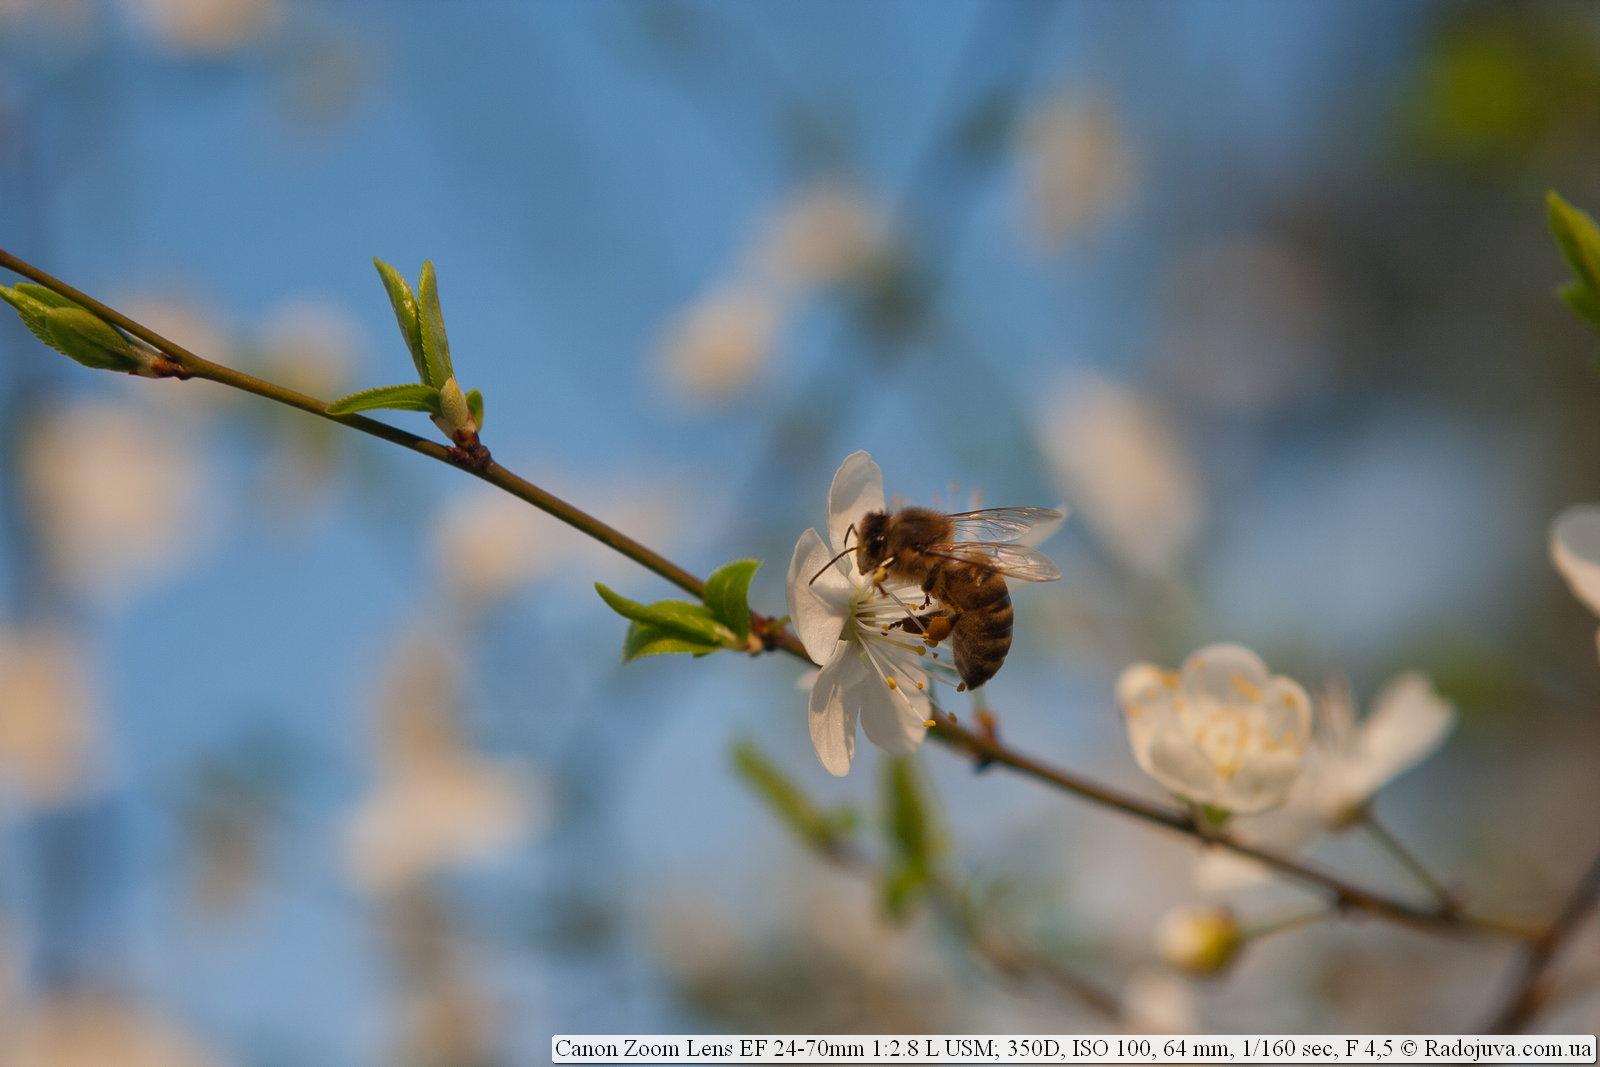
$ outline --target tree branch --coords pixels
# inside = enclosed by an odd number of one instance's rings
[[[1520,992],[1504,1014],[1514,1023],[1525,1017],[1512,1011],[1524,999],[1533,997],[1538,980],[1561,941],[1600,895],[1600,860],[1586,878],[1555,925],[1543,935],[1464,913],[1451,902],[1425,907],[1373,893],[1297,860],[1234,840],[1213,828],[1200,825],[1188,811],[1145,801],[1011,749],[990,732],[972,732],[939,711],[929,732],[936,741],[968,753],[982,766],[994,764],[1111,809],[1253,859],[1327,896],[1335,908],[1362,912],[1420,928],[1449,933],[1480,933],[1518,938],[1532,943]],[[329,414],[327,403],[206,360],[6,251],[0,249],[0,265],[74,301],[106,321],[165,354],[176,366],[172,376],[204,378],[307,412],[459,468],[523,500],[615,550],[696,597],[703,595],[704,582],[629,536],[542,489],[495,462],[465,463],[457,450],[363,416]],[[810,663],[799,638],[769,617],[752,614],[752,630],[766,650],[781,650]]]
[[[1600,855],[1597,855],[1570,894],[1559,913],[1547,929],[1533,939],[1526,949],[1516,976],[1501,1007],[1483,1028],[1485,1033],[1506,1034],[1520,1032],[1548,1002],[1550,989],[1549,970],[1562,950],[1600,900]]]

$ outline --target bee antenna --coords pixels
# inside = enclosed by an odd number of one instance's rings
[[[808,585],[814,584],[816,580],[839,560],[855,550],[854,546],[850,546],[849,542],[855,534],[855,527],[853,523],[847,529],[844,540],[847,546],[830,559],[809,581]]]

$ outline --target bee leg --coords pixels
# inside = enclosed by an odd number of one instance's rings
[[[956,616],[946,611],[941,611],[920,615],[910,615],[892,624],[892,628],[900,628],[911,634],[921,636],[928,645],[935,645],[946,639],[953,629]]]

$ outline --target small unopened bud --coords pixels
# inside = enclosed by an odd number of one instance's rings
[[[1198,906],[1174,909],[1165,916],[1156,932],[1157,948],[1163,960],[1175,969],[1191,974],[1204,976],[1218,974],[1231,963],[1244,941],[1237,921],[1230,909],[1219,906]]]
[[[446,436],[457,441],[463,433],[475,438],[479,427],[468,402],[455,377],[451,375],[440,389],[440,413],[432,417],[435,424]]]
[[[14,307],[25,325],[38,339],[89,368],[136,372],[143,364],[138,350],[121,332],[91,312],[41,286],[20,284],[14,287],[0,287],[0,298]]]
[[[43,317],[54,346],[79,363],[92,368],[125,371],[136,371],[141,365],[132,345],[120,332],[87,310],[74,307],[57,307],[47,311]]]

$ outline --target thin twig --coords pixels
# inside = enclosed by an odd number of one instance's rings
[[[1524,938],[1532,936],[1500,922],[1481,920],[1451,908],[1423,907],[1368,891],[1334,875],[1271,851],[1232,839],[1217,829],[1202,827],[1188,811],[1156,804],[1089,780],[1012,749],[988,734],[968,730],[946,714],[937,713],[930,734],[934,739],[967,752],[984,764],[1000,764],[1024,775],[1153,824],[1225,848],[1266,865],[1283,874],[1329,896],[1331,904],[1341,909],[1361,911],[1420,928],[1451,932],[1475,931]]]
[[[1459,900],[1441,883],[1432,874],[1410,850],[1368,811],[1363,822],[1365,830],[1436,898],[1441,909],[1454,910],[1459,909]]]
[[[1,248],[0,265],[78,303],[104,320],[164,353],[179,367],[183,376],[206,379],[283,404],[385,440],[444,463],[459,467],[555,517],[636,562],[697,597],[702,594],[704,582],[627,535],[549,493],[493,461],[475,466],[463,466],[456,450],[359,414],[330,415],[327,403],[205,359]]]
[[[1528,945],[1515,978],[1501,1007],[1484,1027],[1483,1032],[1501,1034],[1520,1032],[1547,1003],[1550,988],[1549,971],[1558,955],[1600,900],[1600,855],[1597,855],[1570,894],[1551,925]]]

